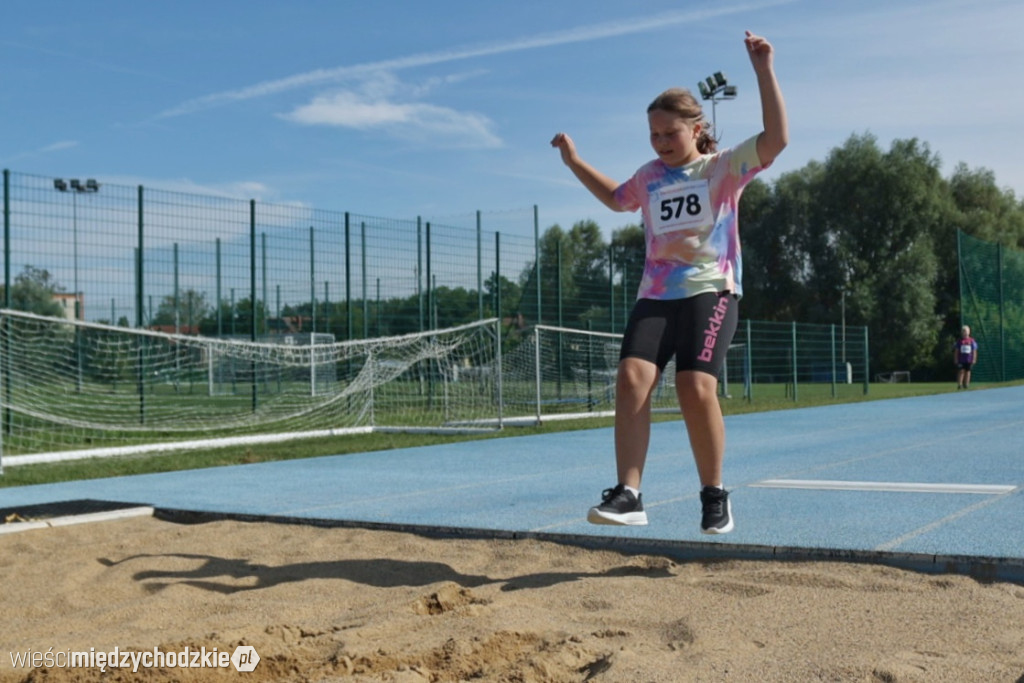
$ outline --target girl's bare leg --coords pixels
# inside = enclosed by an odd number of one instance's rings
[[[660,375],[656,364],[637,358],[624,358],[619,364],[616,386],[615,442],[618,483],[639,489],[641,482],[650,436],[651,396]]]
[[[698,371],[683,371],[676,374],[677,395],[686,425],[690,443],[701,484],[705,486],[722,487],[722,469],[725,447],[725,432],[724,421],[717,395],[717,377]]]

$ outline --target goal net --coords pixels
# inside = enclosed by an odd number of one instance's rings
[[[504,360],[505,423],[537,422],[614,415],[615,385],[622,335],[543,325],[536,325],[517,348],[508,350]],[[664,371],[652,397],[652,408],[657,411],[678,411],[675,389],[675,364],[672,360]]]
[[[875,381],[881,383],[907,383],[911,382],[911,375],[910,371],[891,371],[893,372],[881,373],[877,373],[875,376]]]
[[[496,319],[405,336],[338,342],[330,335],[277,335],[255,342],[171,334],[47,317],[11,310],[0,310],[0,414],[3,464],[39,462],[101,455],[226,445],[384,429],[433,430],[501,427],[501,373],[500,328]]]

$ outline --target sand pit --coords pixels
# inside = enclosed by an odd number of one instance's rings
[[[581,549],[535,540],[439,540],[398,532],[227,521],[188,525],[142,517],[0,535],[0,571],[3,630],[0,636],[0,681],[383,681],[622,682],[665,681],[1024,681],[1024,587],[1010,583],[984,583],[959,575],[930,575],[871,565],[753,561],[676,562],[663,557]],[[185,668],[123,669],[15,668],[11,653],[89,651],[235,651],[239,645],[251,645],[261,658],[254,671]]]

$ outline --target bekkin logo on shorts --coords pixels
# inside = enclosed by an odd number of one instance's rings
[[[708,325],[704,333],[704,347],[698,356],[699,361],[708,362],[712,360],[714,351],[717,341],[718,334],[728,309],[729,303],[727,297],[722,296],[719,300],[711,316],[708,321]]]

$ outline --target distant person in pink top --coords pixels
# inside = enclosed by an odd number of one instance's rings
[[[617,376],[615,434],[618,485],[603,492],[601,503],[588,510],[588,521],[598,524],[647,524],[640,488],[649,443],[651,396],[668,362],[675,356],[677,393],[701,485],[702,533],[725,534],[734,528],[728,496],[722,482],[725,436],[724,422],[717,396],[717,379],[738,322],[737,303],[742,294],[742,269],[737,210],[742,189],[759,171],[767,167],[788,144],[788,123],[783,99],[774,71],[774,47],[764,38],[747,31],[744,43],[758,81],[764,131],[721,152],[698,100],[684,88],[665,90],[647,109],[651,145],[658,158],[642,166],[632,178],[621,184],[602,174],[580,158],[572,138],[559,132],[550,143],[560,151],[562,160],[593,195],[613,211],[642,211],[646,242],[645,267],[636,302],[624,333]]]
[[[954,362],[957,367],[957,389],[969,389],[973,365],[977,362],[978,352],[978,345],[976,340],[971,337],[970,326],[964,325],[961,330],[960,337],[954,345]]]

